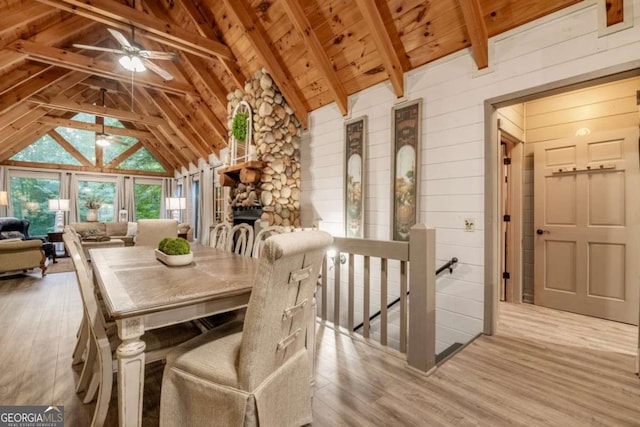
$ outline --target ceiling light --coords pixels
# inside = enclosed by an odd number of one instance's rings
[[[124,55],[119,59],[119,63],[127,70],[129,71],[142,72],[146,70],[146,68],[139,57],[135,56]]]
[[[110,140],[108,139],[107,135],[102,134],[97,136],[95,142],[98,145],[104,147],[109,145],[110,144]]]

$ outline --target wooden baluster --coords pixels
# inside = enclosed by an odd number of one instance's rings
[[[340,276],[341,270],[340,257],[340,253],[337,249],[333,260],[334,274],[334,324],[335,328],[339,328],[340,320],[340,301],[341,297],[340,290]]]
[[[321,315],[322,320],[325,321],[327,320],[328,306],[328,294],[327,296],[328,288],[327,263],[327,256],[325,255],[322,266],[321,291],[322,310]]]
[[[385,346],[387,345],[387,315],[388,285],[387,281],[388,263],[386,258],[381,258],[381,262],[380,266],[381,272],[381,292],[380,309],[381,313],[380,320],[380,343]]]
[[[355,303],[354,298],[354,256],[351,252],[348,255],[348,323],[348,328],[349,332],[352,332],[354,327],[354,307]]]
[[[370,328],[370,320],[369,322],[370,314],[370,257],[365,255],[364,260],[364,279],[363,290],[364,294],[363,321],[363,335],[365,338],[369,338]]]
[[[406,353],[407,349],[407,277],[407,261],[400,261],[400,346],[399,350],[403,353]]]

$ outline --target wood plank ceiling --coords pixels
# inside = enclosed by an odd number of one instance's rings
[[[109,133],[134,136],[162,163],[170,175],[227,146],[227,93],[244,87],[245,79],[261,67],[268,69],[302,124],[306,126],[308,112],[335,101],[342,114],[348,113],[347,96],[388,79],[397,97],[404,95],[403,73],[459,50],[471,47],[478,68],[487,67],[487,38],[579,2],[575,0],[550,0],[534,2],[511,0],[181,0],[7,0],[0,1],[0,164],[20,164],[8,159],[47,133],[57,140],[61,137],[53,130],[59,125],[99,131],[101,124],[82,124],[68,120],[79,111],[120,119],[126,129],[106,128]],[[147,49],[176,52],[178,61],[157,61],[176,78],[168,82],[151,72],[131,74],[119,66],[117,54],[73,48],[72,43],[120,48],[106,28],[115,28],[129,37],[134,25],[136,41]],[[607,1],[609,25],[622,20],[622,1]],[[116,172],[117,161],[93,166],[81,160],[82,166],[64,168]],[[102,106],[100,88],[107,88],[106,107]],[[65,146],[75,158],[82,155]]]

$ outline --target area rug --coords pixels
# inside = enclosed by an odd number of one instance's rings
[[[51,274],[67,272],[71,272],[75,270],[71,258],[57,258],[57,263],[49,262],[47,269],[47,274]]]

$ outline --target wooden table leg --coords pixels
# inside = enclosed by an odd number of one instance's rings
[[[118,334],[122,342],[117,349],[118,371],[118,403],[119,423],[120,427],[140,427],[142,423],[143,390],[144,386],[145,350],[146,345],[140,338],[144,332],[144,326],[142,318],[133,318],[131,319],[117,320]]]

